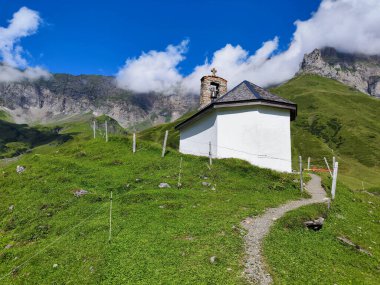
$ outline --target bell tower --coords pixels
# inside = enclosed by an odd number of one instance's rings
[[[215,100],[226,93],[227,93],[227,80],[217,76],[216,75],[217,70],[213,67],[211,71],[212,75],[203,76],[201,79],[200,101],[200,105],[199,109],[201,109]]]

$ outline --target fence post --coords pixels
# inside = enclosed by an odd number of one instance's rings
[[[302,156],[299,156],[299,160],[300,176],[300,187],[302,193],[303,191],[303,176],[302,161]]]
[[[136,151],[136,135],[137,134],[133,133],[133,153],[137,152]]]
[[[106,119],[105,124],[105,131],[106,135],[105,133],[106,137],[106,142],[108,142],[108,124]]]
[[[333,169],[335,166],[336,159],[335,156],[333,156],[332,161],[333,161],[332,163]]]
[[[163,145],[162,156],[163,157],[165,156],[166,148],[167,141],[168,135],[168,129],[167,131],[166,129],[165,134]]]
[[[182,164],[182,156],[180,159],[179,173],[178,177],[178,181],[177,185],[178,189],[181,188],[182,184],[181,185],[181,180]]]
[[[327,160],[325,156],[324,159],[324,160],[326,164],[331,177],[333,176],[330,168]]]
[[[96,136],[96,122],[94,119],[93,124],[93,137],[95,140]]]
[[[308,157],[308,170],[310,170],[310,157]]]
[[[335,199],[336,187],[338,171],[338,162],[335,162],[334,169],[332,185],[332,188],[331,193],[333,201]]]
[[[211,167],[212,163],[212,146],[210,141],[209,143],[209,164]]]
[[[109,236],[108,240],[110,244],[111,241],[112,231],[112,192],[111,190],[110,197],[110,204],[109,219]]]

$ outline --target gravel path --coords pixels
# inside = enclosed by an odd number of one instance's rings
[[[310,173],[311,179],[306,185],[306,189],[313,197],[309,199],[303,199],[289,202],[277,208],[269,208],[263,215],[253,218],[249,217],[242,222],[242,225],[248,232],[245,239],[247,258],[245,265],[245,276],[250,283],[256,283],[262,285],[272,284],[272,279],[270,275],[266,270],[262,255],[261,254],[261,246],[263,238],[267,235],[273,223],[287,212],[305,205],[316,203],[326,202],[328,199],[324,190],[321,186],[321,177]]]

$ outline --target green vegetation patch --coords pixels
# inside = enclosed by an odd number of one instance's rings
[[[182,155],[170,147],[165,157],[161,159],[161,145],[138,140],[137,152],[133,155],[131,137],[111,135],[107,144],[102,137],[91,139],[91,127],[86,120],[80,125],[73,125],[73,130],[67,126],[66,132],[82,129],[88,131],[77,135],[71,140],[59,146],[42,146],[21,157],[17,164],[25,166],[25,172],[18,174],[14,163],[4,167],[0,176],[0,249],[0,284],[45,284],[49,283],[106,284],[242,284],[244,249],[240,222],[249,215],[258,215],[268,207],[273,207],[290,200],[301,198],[297,183],[293,182],[294,177],[251,166],[246,162],[238,160],[214,160],[213,167],[209,169],[206,158]],[[109,225],[109,191],[113,191],[112,232],[112,242],[108,243]],[[181,189],[177,188],[180,158],[182,156]],[[168,183],[172,188],[159,188],[159,183]],[[89,192],[79,197],[74,196],[82,190]],[[215,263],[209,262],[212,255],[217,257]]]
[[[298,156],[302,155],[305,161],[311,156],[312,166],[321,167],[326,167],[323,160],[324,156],[328,158],[330,163],[332,156],[336,156],[340,164],[340,171],[343,181],[348,185],[355,188],[361,187],[362,181],[372,187],[380,184],[380,136],[380,100],[369,96],[334,80],[314,75],[301,75],[278,87],[270,90],[274,93],[298,104],[298,117],[292,124],[293,167],[297,170]]]
[[[276,222],[264,242],[264,253],[276,284],[377,284],[380,279],[380,270],[379,266],[380,258],[380,204],[379,197],[360,191],[353,191],[339,182],[336,199],[329,211],[326,204],[320,204],[304,207],[289,213]],[[303,225],[304,221],[315,219],[322,216],[326,219],[322,229],[318,231],[309,230]],[[354,246],[342,242],[337,238],[345,238],[369,253],[360,251]],[[325,178],[323,183],[330,186],[331,180]]]

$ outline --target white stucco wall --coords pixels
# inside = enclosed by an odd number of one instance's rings
[[[213,146],[217,145],[217,129],[216,112],[211,112],[213,113],[208,114],[199,120],[196,121],[189,126],[184,129],[180,130],[180,144],[179,149],[181,153],[197,155],[202,156],[209,156],[209,141]],[[217,157],[216,147],[212,147],[212,153],[213,157]]]
[[[284,172],[291,172],[291,148],[290,125],[290,111],[285,109],[276,108],[264,106],[258,106],[241,108],[219,109],[217,119],[217,141],[218,147],[217,152],[218,158],[228,158],[230,157],[244,159],[255,165],[262,167]]]
[[[290,125],[290,112],[289,110],[265,106],[250,106],[248,107],[221,108],[216,110],[199,120],[194,122],[180,131],[180,151],[184,153],[204,156],[208,155],[209,141],[212,142],[213,157],[222,158],[238,158],[246,160],[255,165],[262,167],[284,172],[291,172],[291,148]]]

